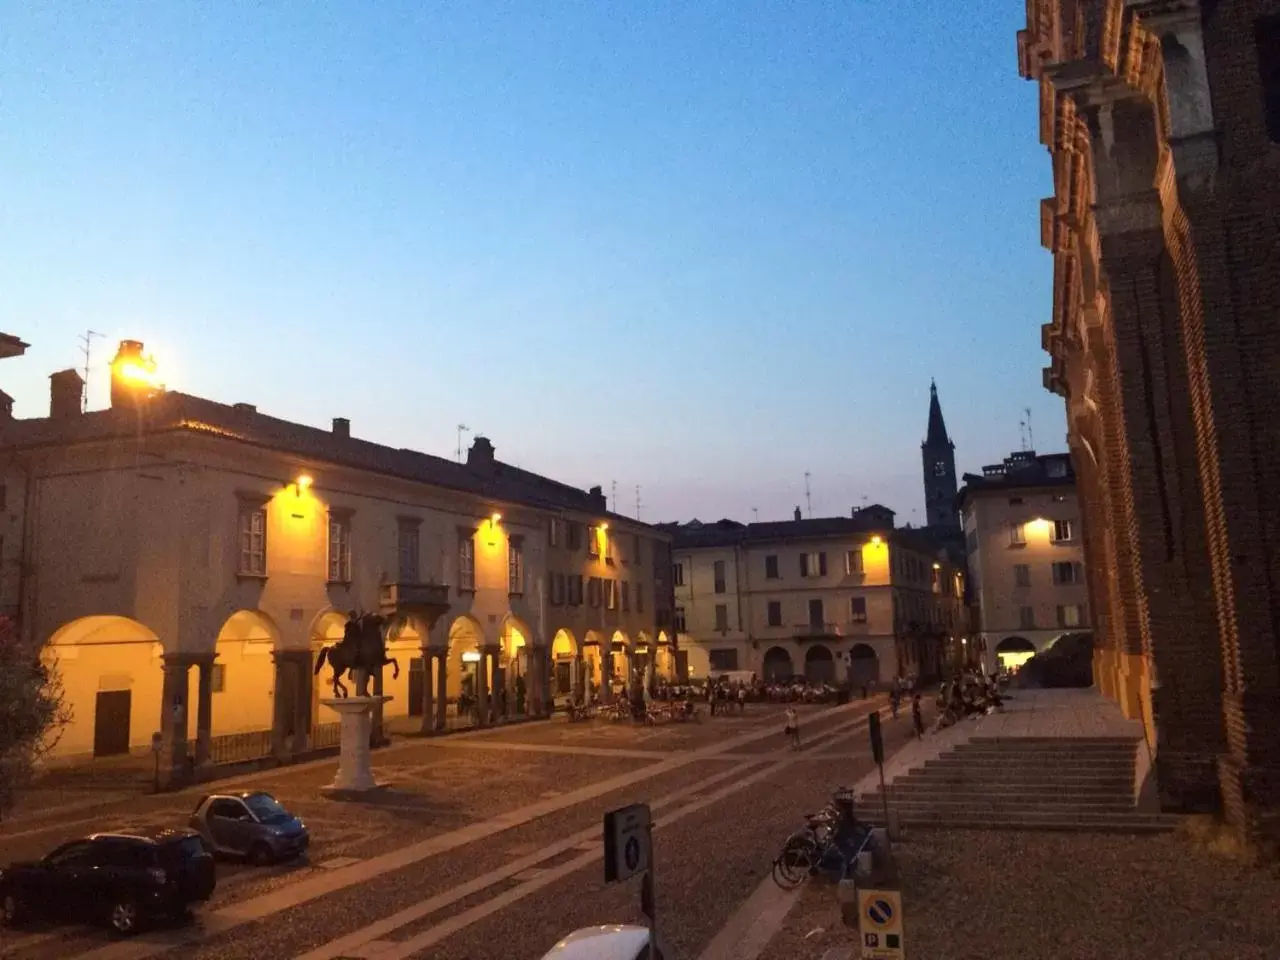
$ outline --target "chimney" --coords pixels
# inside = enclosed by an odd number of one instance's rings
[[[332,432],[334,436],[346,439],[350,437],[350,422],[348,418],[336,417],[332,419]]]
[[[481,436],[476,436],[467,454],[467,466],[475,470],[482,471],[488,471],[492,469],[494,464],[494,447],[488,438]]]
[[[799,522],[802,518],[801,508],[797,505],[794,509],[794,520]]]
[[[111,363],[110,399],[112,408],[136,406],[148,399],[160,389],[157,384],[154,361],[143,355],[143,342],[131,340],[121,340],[117,353]]]
[[[13,405],[14,401],[12,397],[0,390],[0,420],[13,420]]]
[[[50,417],[56,419],[67,419],[81,415],[83,408],[83,395],[84,381],[76,369],[66,369],[50,375],[51,390]]]
[[[240,402],[233,404],[232,409],[239,413],[250,414],[256,414],[257,410],[256,405]]]
[[[607,510],[607,501],[603,492],[603,487],[598,485],[589,488],[588,495],[594,506],[603,511]]]

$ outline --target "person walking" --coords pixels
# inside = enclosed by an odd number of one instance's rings
[[[786,724],[784,732],[790,742],[793,749],[799,750],[801,747],[800,735],[798,721],[798,714],[793,706],[788,706],[785,712],[785,722]]]
[[[924,728],[921,699],[919,692],[915,692],[912,697],[912,719],[915,736],[919,739],[922,739],[924,734]]]

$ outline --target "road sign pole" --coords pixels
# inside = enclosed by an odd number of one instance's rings
[[[649,852],[649,865],[642,878],[642,909],[647,918],[649,931],[647,956],[647,960],[657,960],[656,933],[656,913],[654,887],[654,863],[652,839],[652,822],[647,829],[650,837]]]

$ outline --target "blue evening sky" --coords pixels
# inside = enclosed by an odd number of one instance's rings
[[[865,496],[922,523],[920,456],[931,376],[936,377],[961,470],[975,470],[1017,448],[1023,407],[1031,407],[1038,448],[1064,449],[1062,403],[1040,388],[1039,326],[1050,314],[1050,256],[1039,247],[1037,201],[1051,191],[1049,157],[1037,141],[1036,88],[1017,77],[1016,30],[1025,24],[1025,0],[663,0],[528,2],[50,2],[9,0],[0,7],[0,328],[33,344],[26,357],[3,363],[0,380],[23,418],[48,415],[48,373],[83,363],[77,338],[89,327],[107,337],[96,343],[89,404],[106,405],[105,365],[120,337],[145,340],[171,387],[319,426],[346,415],[356,436],[452,457],[459,422],[491,437],[501,458],[578,485],[617,483],[618,509],[631,514],[640,484],[644,519],[783,518],[803,497],[805,470],[812,472],[813,514],[844,513]]]

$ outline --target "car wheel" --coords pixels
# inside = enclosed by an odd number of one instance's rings
[[[139,918],[137,904],[131,900],[121,900],[113,903],[108,913],[108,921],[113,931],[121,935],[128,936],[137,932]]]
[[[10,928],[20,926],[25,918],[25,912],[22,903],[17,894],[7,891],[0,900],[0,926]]]
[[[248,859],[251,864],[258,866],[266,866],[272,863],[274,859],[273,853],[270,847],[264,843],[257,843],[252,846],[248,855]]]

